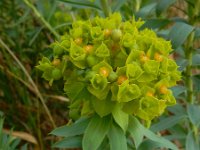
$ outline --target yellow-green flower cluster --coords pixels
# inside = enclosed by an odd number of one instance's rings
[[[180,79],[180,73],[177,69],[178,67],[174,61],[168,57],[170,52],[172,51],[170,42],[156,36],[156,35],[153,31],[148,29],[140,30],[139,29],[143,22],[134,20],[123,22],[122,21],[120,14],[116,13],[107,18],[103,18],[97,17],[91,20],[74,22],[71,29],[68,34],[64,35],[60,41],[52,44],[54,58],[51,60],[45,57],[40,62],[39,69],[43,71],[43,77],[52,83],[55,80],[62,79],[64,82],[64,90],[71,101],[70,110],[71,117],[76,119],[84,115],[89,115],[96,113],[102,117],[117,111],[127,115],[132,114],[142,119],[149,121],[162,114],[165,108],[176,103],[176,102],[169,87],[176,85],[176,81]]]

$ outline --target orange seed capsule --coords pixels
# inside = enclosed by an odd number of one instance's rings
[[[82,43],[82,38],[77,38],[74,40],[77,45],[83,44]]]
[[[103,77],[108,77],[109,76],[109,72],[108,68],[104,67],[101,67],[99,70],[100,75],[105,76]]]
[[[160,62],[164,60],[163,59],[162,55],[158,54],[160,53],[155,53],[154,58],[156,60]]]
[[[55,59],[52,61],[52,65],[57,66],[61,63],[60,59]]]
[[[91,45],[86,45],[88,46],[84,46],[84,49],[86,53],[91,53],[93,49],[93,46]]]
[[[153,97],[155,95],[151,92],[149,91],[145,94],[148,96]]]
[[[160,93],[163,94],[167,94],[168,92],[168,90],[166,86],[164,85],[160,87]]]
[[[120,85],[125,81],[128,79],[125,75],[120,75],[122,76],[119,76],[117,81],[118,85]]]
[[[104,32],[104,36],[108,37],[109,36],[111,35],[112,31],[109,29],[105,29]]]
[[[149,57],[145,55],[142,55],[140,58],[140,60],[143,62],[147,62],[145,61],[149,60]]]

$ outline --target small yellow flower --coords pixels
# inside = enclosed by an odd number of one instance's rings
[[[120,75],[122,76],[119,76],[117,81],[118,85],[120,85],[125,81],[128,79],[125,75]]]
[[[81,45],[82,43],[82,38],[77,38],[74,40],[77,45]]]
[[[103,77],[108,77],[110,73],[108,69],[109,68],[103,67],[102,66],[99,70],[100,75],[105,76]]]
[[[86,45],[88,46],[84,46],[84,48],[85,52],[89,54],[90,53],[93,51],[93,46],[91,45]]]
[[[160,62],[164,61],[163,60],[163,56],[158,53],[155,53],[154,58],[156,60]]]

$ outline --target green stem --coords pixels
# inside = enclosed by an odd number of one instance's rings
[[[187,89],[187,95],[186,99],[189,104],[194,104],[194,100],[193,97],[194,93],[193,91],[193,87],[192,74],[193,76],[192,69],[192,64],[193,52],[193,48],[194,38],[195,32],[194,31],[189,35],[185,48],[185,56],[188,61],[188,64],[186,68],[185,81],[185,85]],[[192,8],[193,10],[191,15],[188,20],[189,24],[190,24],[194,26],[197,20],[196,21],[196,16],[197,18],[199,12],[200,0],[197,0],[197,1],[194,8]],[[190,126],[194,133],[194,135],[197,145],[199,145],[199,139],[198,130],[197,126],[196,126],[191,122],[190,121]],[[191,9],[188,5],[188,12],[190,12],[190,8]]]
[[[27,5],[28,6],[32,9],[35,14],[42,22],[52,33],[53,35],[54,33],[54,36],[58,39],[61,37],[59,35],[52,27],[44,18],[38,11],[33,4],[30,3],[29,0],[23,0]]]
[[[193,102],[193,88],[192,73],[192,62],[193,50],[192,46],[193,48],[194,32],[193,32],[189,35],[185,48],[185,56],[188,61],[188,64],[186,68],[185,83],[186,88],[187,86],[187,95],[186,99],[188,103],[189,102],[191,104],[193,104],[194,100]]]
[[[100,0],[101,4],[105,17],[108,17],[111,12],[111,10],[108,3],[108,0]]]
[[[141,2],[140,0],[136,0],[135,11],[138,12],[140,8]]]

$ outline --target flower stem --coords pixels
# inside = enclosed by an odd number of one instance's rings
[[[108,0],[101,0],[101,2],[100,0],[101,4],[105,17],[108,17],[111,12],[111,10],[108,3]]]
[[[186,88],[187,86],[187,95],[186,99],[188,103],[192,104],[194,103],[193,98],[193,88],[192,73],[192,64],[193,48],[194,32],[193,32],[189,35],[185,48],[185,56],[188,61],[188,64],[186,68],[185,83]]]

